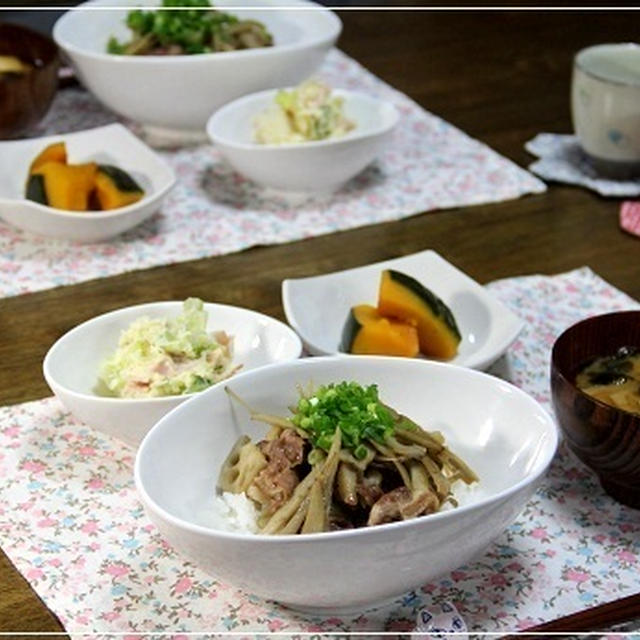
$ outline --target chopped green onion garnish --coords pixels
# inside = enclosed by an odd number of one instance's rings
[[[302,398],[298,403],[295,414],[292,419],[294,424],[308,433],[313,446],[328,451],[337,428],[341,429],[342,447],[351,450],[357,459],[363,459],[367,454],[367,449],[364,445],[367,440],[383,443],[394,431],[394,421],[391,412],[379,401],[377,385],[371,385],[364,387],[353,381],[321,386],[311,398]]]

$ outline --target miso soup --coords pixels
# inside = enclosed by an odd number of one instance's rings
[[[636,347],[621,347],[615,354],[596,358],[586,365],[576,376],[576,386],[584,392],[602,402],[619,409],[633,413],[640,414],[640,350]]]

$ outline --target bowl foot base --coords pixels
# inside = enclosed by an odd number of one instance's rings
[[[155,148],[172,148],[178,146],[193,146],[210,142],[205,130],[177,129],[169,128],[146,124],[142,124],[140,128],[140,134],[149,145]]]
[[[283,602],[279,603],[290,609],[303,613],[321,617],[350,616],[359,615],[367,611],[378,610],[391,606],[401,594],[378,601],[364,603],[360,605],[336,606],[319,606],[305,605]]]

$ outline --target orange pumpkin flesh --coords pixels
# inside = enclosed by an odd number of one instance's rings
[[[363,304],[352,308],[344,329],[342,346],[343,350],[354,354],[383,355],[413,357],[419,355],[419,345],[417,331],[415,327],[401,321],[381,316],[375,307]]]
[[[29,174],[35,173],[40,167],[49,162],[61,164],[67,164],[67,157],[66,146],[64,142],[58,142],[48,146],[36,156],[36,157],[32,162],[29,169]]]
[[[59,209],[73,211],[85,211],[89,209],[89,198],[94,187],[97,168],[96,163],[90,163],[75,165],[68,165],[55,162],[46,162],[35,171],[33,175],[42,175],[44,180],[44,188],[48,206]]]
[[[93,162],[81,164],[67,164],[66,143],[62,141],[47,146],[35,157],[30,166],[25,189],[26,198],[54,208],[71,211],[86,211],[91,209],[106,210],[114,209],[134,203],[144,197],[144,191],[127,172],[112,165],[98,165]]]
[[[456,355],[461,336],[454,318],[449,308],[432,292],[410,276],[393,270],[384,270],[381,276],[379,292],[378,311],[381,316],[396,318],[417,328],[420,351],[427,356],[442,359],[451,359]]]
[[[99,166],[95,181],[95,195],[100,209],[105,210],[116,209],[137,202],[144,196],[144,192],[134,180],[126,173],[116,167],[108,165]]]

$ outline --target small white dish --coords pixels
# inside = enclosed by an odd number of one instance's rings
[[[376,158],[380,151],[389,141],[399,117],[394,105],[360,93],[334,88],[333,94],[344,99],[344,114],[356,123],[356,127],[342,138],[286,144],[260,144],[253,141],[254,120],[257,115],[273,105],[277,90],[269,90],[246,96],[230,103],[213,114],[206,127],[209,137],[235,170],[262,186],[288,192],[321,194],[333,192],[360,172]]]
[[[413,277],[440,297],[451,310],[457,322],[462,338],[457,355],[449,363],[484,370],[505,351],[522,329],[523,322],[479,284],[430,249],[422,252],[357,268],[312,277],[284,280],[282,284],[282,298],[287,321],[300,335],[307,351],[315,355],[338,354],[343,329],[351,307],[361,303],[377,305],[380,276],[383,269],[394,269]]]
[[[118,123],[78,132],[16,141],[0,142],[0,217],[11,225],[32,233],[58,239],[87,243],[103,241],[130,229],[142,222],[158,210],[162,201],[175,184],[176,179],[171,167],[125,127]],[[127,206],[107,211],[73,212],[53,208],[25,198],[25,186],[30,164],[37,154],[48,145],[58,141],[66,141],[69,163],[75,164],[91,161],[115,165],[129,173],[145,191],[145,196],[137,202]]]
[[[220,469],[237,437],[245,433],[254,439],[263,439],[269,427],[250,420],[247,411],[232,400],[220,384],[178,407],[152,428],[137,452],[134,475],[139,495],[149,517],[172,546],[205,571],[252,594],[326,616],[365,610],[439,577],[478,556],[517,516],[533,493],[554,456],[559,435],[553,418],[531,397],[507,382],[477,371],[419,359],[354,356],[345,357],[306,358],[237,375],[226,384],[252,407],[271,414],[285,415],[298,398],[297,386],[318,385],[345,380],[378,385],[381,400],[418,422],[425,429],[442,431],[448,446],[472,467],[479,477],[479,483],[458,491],[460,507],[416,519],[356,529],[301,535],[254,535],[224,531],[212,507]]]
[[[121,334],[134,320],[144,316],[155,318],[177,316],[182,310],[184,303],[176,301],[143,304],[112,311],[89,320],[72,329],[56,341],[45,356],[43,364],[44,377],[54,393],[72,414],[90,426],[136,447],[155,422],[194,394],[149,398],[132,399],[102,396],[97,393],[99,368],[103,361],[115,351]],[[223,330],[233,337],[233,366],[241,365],[242,372],[279,362],[295,359],[300,356],[302,347],[298,336],[284,323],[263,314],[243,308],[206,302],[203,307],[208,314],[208,329],[212,331]]]
[[[281,0],[262,0],[256,3],[247,3],[240,0],[216,0],[215,9],[231,13],[241,19],[252,19],[263,23],[274,38],[274,46],[224,52],[183,55],[145,55],[133,56],[109,54],[106,49],[109,38],[114,35],[121,42],[130,40],[132,35],[126,24],[127,14],[135,7],[147,8],[160,6],[160,0],[89,0],[64,13],[54,25],[53,38],[70,60],[79,79],[101,102],[114,112],[140,123],[155,137],[176,140],[206,138],[205,127],[208,118],[215,109],[243,95],[260,90],[297,83],[315,72],[337,40],[343,25],[336,14],[320,4],[305,0],[287,0],[284,7]]]

